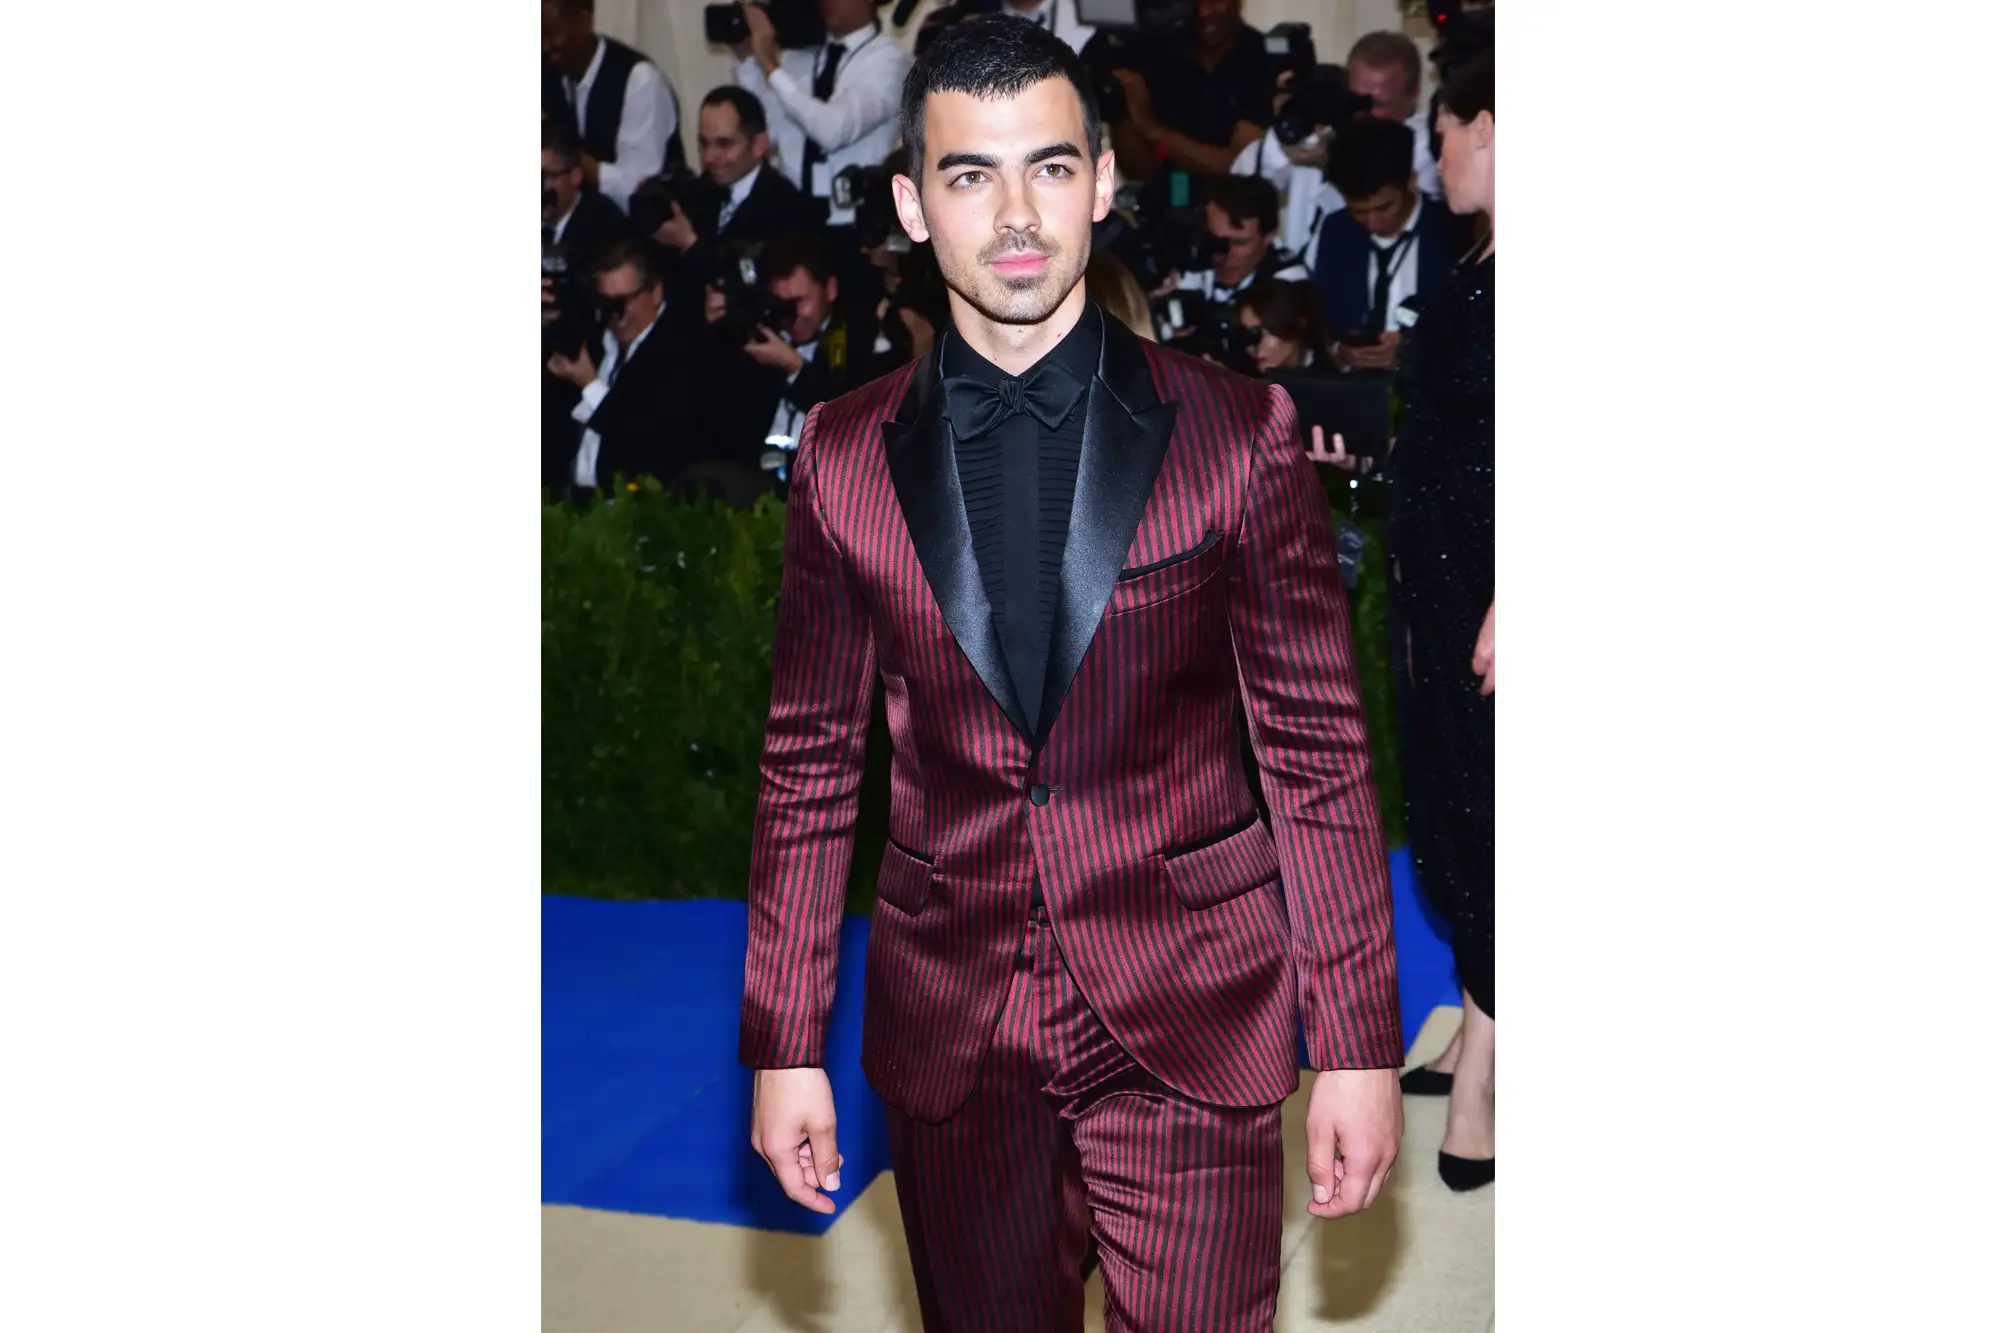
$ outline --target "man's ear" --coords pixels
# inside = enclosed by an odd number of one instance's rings
[[[1494,140],[1494,118],[1492,112],[1480,111],[1471,124],[1472,135],[1474,146],[1482,151],[1492,148]]]
[[[892,178],[892,193],[898,217],[905,231],[913,242],[922,243],[930,239],[924,216],[917,184],[909,176],[898,174]]]
[[[755,157],[760,163],[767,158],[770,151],[770,140],[767,132],[753,136],[752,145]]]
[[[827,303],[831,303],[837,300],[839,293],[838,289],[839,285],[837,275],[829,274],[824,285]]]
[[[1110,211],[1115,197],[1115,153],[1108,148],[1098,156],[1094,184],[1093,221],[1103,221]]]

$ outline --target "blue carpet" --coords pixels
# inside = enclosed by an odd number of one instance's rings
[[[547,896],[543,897],[543,1202],[813,1234],[822,1233],[839,1214],[816,1215],[788,1201],[748,1145],[750,1080],[735,1058],[747,921],[745,904],[727,901],[624,902]],[[861,986],[868,920],[850,916],[843,923],[836,994],[827,1055],[844,1162],[837,1206],[842,1212],[889,1163],[882,1107],[859,1073]],[[1405,1038],[1412,1041],[1432,1007],[1458,1003],[1449,951],[1417,893],[1407,854],[1391,857]]]

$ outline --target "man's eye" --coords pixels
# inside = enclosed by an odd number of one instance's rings
[[[1045,172],[1061,177],[1074,174],[1072,169],[1065,164],[1057,163],[1049,163],[1044,168]]]
[[[969,184],[984,183],[984,173],[977,171],[968,171],[955,179],[950,183],[955,187]]]

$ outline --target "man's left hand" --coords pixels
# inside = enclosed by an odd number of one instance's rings
[[[573,360],[560,354],[552,355],[546,367],[552,375],[570,382],[580,389],[588,386],[596,380],[598,373],[586,346]]]
[[[778,69],[780,54],[773,23],[769,14],[762,4],[746,3],[741,6],[750,35],[751,50],[767,77]]]
[[[1398,1073],[1395,1069],[1327,1070],[1317,1073],[1310,1095],[1306,1125],[1308,1173],[1312,1184],[1312,1199],[1307,1212],[1327,1220],[1356,1213],[1373,1204],[1397,1158],[1403,1126],[1403,1113]]]
[[[744,349],[747,355],[761,364],[779,369],[789,376],[797,373],[805,366],[805,361],[793,347],[786,343],[768,328],[760,326],[757,331],[757,337],[748,343]]]

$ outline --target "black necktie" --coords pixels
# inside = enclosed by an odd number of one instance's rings
[[[824,102],[831,100],[835,87],[837,70],[846,50],[843,44],[836,42],[826,46],[824,64],[814,80],[811,91],[813,99]],[[801,186],[809,195],[813,192],[812,169],[824,158],[820,146],[808,135],[804,152]]]
[[[1366,331],[1371,334],[1380,334],[1385,330],[1388,316],[1388,299],[1393,279],[1408,248],[1415,241],[1416,232],[1404,232],[1390,247],[1375,247],[1374,252],[1378,266],[1370,312]]]
[[[986,435],[1015,413],[1026,412],[1051,431],[1060,426],[1075,406],[1085,387],[1072,375],[1054,362],[1045,362],[1019,378],[1007,377],[997,385],[979,377],[964,374],[943,379],[944,408],[958,440],[970,440]]]

